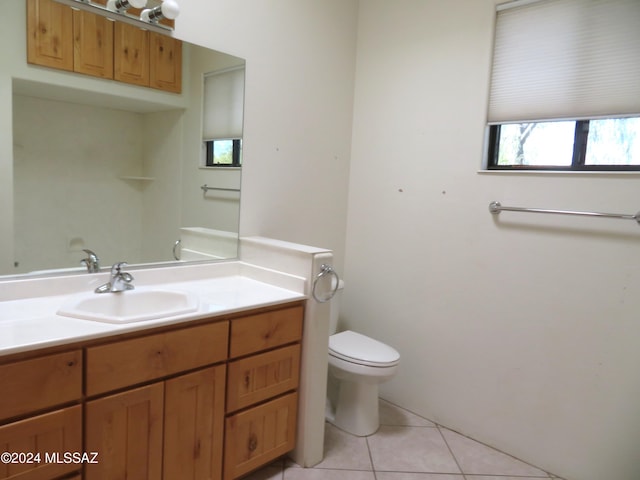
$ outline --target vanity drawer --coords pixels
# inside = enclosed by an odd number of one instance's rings
[[[299,383],[300,359],[300,344],[286,347],[238,360],[230,363],[228,369],[227,412],[230,413],[288,391],[296,389]]]
[[[297,411],[297,393],[293,392],[261,405],[228,417],[226,421],[225,442],[224,480],[231,480],[243,475],[292,450],[295,446]]]
[[[222,361],[227,359],[228,321],[214,323],[193,327],[87,348],[86,353],[86,392],[89,396],[144,382]]]
[[[0,420],[9,418],[81,399],[82,393],[82,353],[80,349],[68,352],[49,355],[37,358],[0,365],[0,383],[4,392],[11,393],[0,395]]]
[[[292,307],[233,319],[231,323],[230,357],[233,358],[268,349],[301,340],[302,334],[302,327],[304,310],[302,304]]]
[[[14,462],[0,463],[0,479],[39,480],[43,479],[56,478],[64,474],[79,470],[81,466],[76,463],[64,463],[64,452],[82,452],[82,407],[78,405],[13,423],[0,427],[0,443],[3,447],[2,452],[21,453],[25,455]]]

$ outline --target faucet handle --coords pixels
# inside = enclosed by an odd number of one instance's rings
[[[118,263],[114,263],[111,269],[111,274],[113,275],[117,275],[121,273],[122,266],[123,267],[128,265],[128,263],[124,262],[116,262]]]

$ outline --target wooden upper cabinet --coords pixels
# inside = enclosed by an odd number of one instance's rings
[[[53,0],[27,0],[27,59],[28,63],[110,79],[141,86],[150,87],[174,93],[182,93],[182,42],[172,37],[141,29],[137,26],[111,21],[100,15],[84,11],[76,11]],[[96,3],[106,4],[106,0],[92,0]]]
[[[180,94],[182,86],[182,41],[176,39],[171,37],[159,34],[154,32],[150,32],[150,87]]]
[[[119,81],[142,86],[149,86],[149,31],[130,25],[119,22],[115,22],[114,47],[114,79]]]
[[[114,67],[113,38],[114,34],[114,23],[99,15],[84,11],[73,11],[74,37],[74,71],[102,78],[112,79]]]
[[[74,60],[73,55],[73,18],[72,11],[69,7],[50,0],[27,0],[27,31],[28,35],[27,46],[27,59],[28,63],[40,65],[69,71],[73,71]]]

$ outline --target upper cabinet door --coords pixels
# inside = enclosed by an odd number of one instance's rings
[[[73,71],[73,12],[69,7],[50,0],[27,0],[27,26],[28,38],[27,59],[28,63],[50,67],[69,71]]]
[[[149,86],[149,31],[145,30],[120,22],[116,22],[115,27],[114,50],[114,79],[120,81],[142,86]]]
[[[85,11],[73,11],[74,37],[74,71],[102,78],[112,79],[114,67],[113,48],[114,22],[108,20],[104,17]]]
[[[151,87],[176,93],[180,93],[182,85],[182,42],[171,37],[155,33],[150,31],[150,85]]]

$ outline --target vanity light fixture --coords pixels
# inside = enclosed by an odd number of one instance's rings
[[[146,9],[141,12],[140,18],[142,21],[156,24],[160,19],[166,18],[171,20],[176,19],[180,12],[179,5],[173,0],[164,0],[161,4],[154,8],[150,9]]]
[[[122,13],[132,7],[140,9],[145,7],[147,3],[147,0],[108,0],[106,7],[107,9],[118,13]]]

